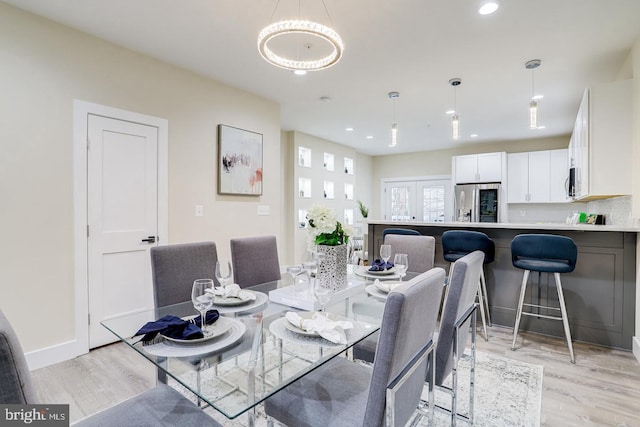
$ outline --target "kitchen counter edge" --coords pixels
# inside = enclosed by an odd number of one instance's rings
[[[636,233],[640,232],[640,228],[614,225],[600,225],[580,224],[574,225],[555,223],[498,223],[476,222],[446,222],[442,223],[430,222],[405,221],[365,220],[361,222],[368,224],[396,226],[420,226],[457,228],[514,229],[547,230],[610,232],[632,232]]]

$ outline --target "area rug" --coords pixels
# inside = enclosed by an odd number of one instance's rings
[[[485,427],[532,427],[539,426],[543,372],[543,367],[522,362],[487,353],[477,352],[475,383],[474,426]],[[464,356],[459,365],[459,392],[458,409],[460,413],[468,413],[469,373],[469,359]],[[229,420],[214,409],[209,408],[205,411],[223,425],[231,427],[247,426],[247,415],[242,415],[234,420]],[[434,426],[450,426],[450,417],[443,412],[435,411]],[[266,420],[262,407],[258,406],[256,410],[256,427],[266,427]],[[449,408],[450,400],[445,392],[436,391],[436,403]],[[424,419],[418,424],[425,427],[429,425],[428,420]],[[169,384],[180,390],[180,386],[171,380]],[[193,397],[192,393],[181,390],[187,397]],[[459,419],[458,425],[468,425],[465,421]],[[193,372],[186,372],[184,376],[194,376]],[[203,383],[216,384],[205,380]]]

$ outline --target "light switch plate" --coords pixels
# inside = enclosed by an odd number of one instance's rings
[[[196,217],[200,217],[204,216],[204,209],[203,205],[196,205],[195,208],[195,215]]]
[[[270,206],[266,205],[259,205],[257,208],[257,215],[261,216],[265,216],[270,215]]]

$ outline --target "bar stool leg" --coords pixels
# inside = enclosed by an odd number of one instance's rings
[[[485,313],[485,308],[482,288],[481,281],[478,282],[478,287],[477,292],[479,304],[480,311],[484,334],[485,341],[488,341],[487,320],[486,322]]]
[[[555,278],[562,317],[563,324],[566,337],[570,354],[571,363],[575,364],[575,360],[574,355],[570,330],[568,320],[563,292],[559,273],[554,273]]]
[[[525,270],[524,272],[520,295],[518,304],[517,311],[516,319],[514,327],[514,332],[511,350],[515,350],[517,335],[521,318],[523,307],[526,288],[530,271],[531,270]]]
[[[481,271],[481,276],[480,278],[482,290],[484,298],[484,300],[486,311],[487,323],[490,328],[492,325],[489,309],[488,301],[488,297],[484,272],[484,268]]]

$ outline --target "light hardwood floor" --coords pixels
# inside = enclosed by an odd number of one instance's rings
[[[487,342],[478,334],[478,350],[495,354],[525,362],[544,366],[541,426],[640,426],[640,366],[631,353],[575,342],[576,365],[570,363],[566,344],[560,339],[531,334],[520,333],[516,352],[510,350],[512,329],[492,327],[489,332],[491,339]],[[153,387],[155,383],[155,372],[149,362],[120,343],[93,350],[88,354],[69,361],[34,371],[34,377],[43,401],[49,403],[70,403],[70,421],[74,422],[101,409],[110,406]],[[225,418],[215,417],[220,421]]]

